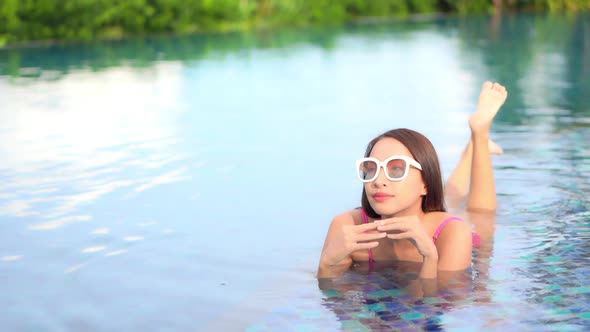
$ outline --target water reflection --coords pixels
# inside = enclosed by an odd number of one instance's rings
[[[182,181],[188,178],[186,166],[174,166],[182,163],[184,157],[173,150],[178,138],[177,122],[186,109],[180,100],[181,66],[163,63],[144,71],[123,67],[107,69],[99,73],[75,72],[57,81],[47,82],[32,82],[23,87],[0,81],[0,88],[8,97],[3,102],[3,110],[0,114],[2,126],[0,133],[0,154],[3,162],[0,166],[0,177],[6,180],[0,185],[0,193],[7,198],[0,203],[0,214],[15,217],[33,217],[51,220],[28,226],[33,230],[49,230],[71,223],[90,220],[93,216],[77,214],[80,209],[114,192],[125,189],[140,192],[165,184]],[[49,95],[38,91],[53,91]]]
[[[17,261],[23,258],[23,256],[21,255],[15,255],[11,256],[2,256],[1,259],[3,261],[9,262],[13,261]]]
[[[335,50],[341,41],[342,33],[352,36],[360,36],[368,42],[381,40],[393,36],[402,40],[411,41],[414,34],[424,31],[432,31],[434,22],[427,21],[389,25],[355,25],[347,27],[321,27],[302,29],[283,29],[279,31],[259,31],[243,33],[229,33],[178,37],[172,36],[137,38],[131,40],[57,45],[36,49],[32,53],[27,49],[0,49],[0,76],[11,76],[11,83],[26,84],[31,79],[58,80],[73,72],[81,70],[96,72],[116,67],[151,68],[154,64],[169,63],[183,63],[190,64],[197,60],[233,60],[240,59],[247,62],[253,59],[252,50],[270,50],[274,52],[280,49],[281,55],[286,55],[303,45],[328,51]]]

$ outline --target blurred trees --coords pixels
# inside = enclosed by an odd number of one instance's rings
[[[242,29],[256,27],[318,23],[336,23],[363,17],[385,17],[400,16],[418,13],[446,12],[463,14],[492,12],[499,9],[516,10],[577,11],[590,10],[590,0],[58,0],[0,0],[0,45],[13,42],[36,40],[67,39],[88,40],[98,38],[116,38],[128,34],[172,33],[189,33],[203,31],[218,31]]]

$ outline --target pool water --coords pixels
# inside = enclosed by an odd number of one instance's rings
[[[329,27],[178,37],[159,37],[0,50],[0,308],[0,328],[7,331],[109,331],[134,330],[215,331],[290,331],[469,330],[576,331],[590,329],[590,181],[590,22],[588,15],[568,16],[516,15],[499,17],[434,18]],[[352,168],[371,138],[390,128],[408,127],[426,134],[437,148],[445,177],[452,172],[469,137],[467,118],[474,109],[481,84],[489,78],[508,87],[509,97],[494,123],[492,137],[506,152],[493,158],[499,202],[497,217],[473,223],[490,235],[474,253],[473,266],[433,297],[416,296],[408,287],[409,275],[387,266],[373,272],[351,271],[336,280],[319,283],[315,276],[319,256],[330,221],[337,214],[360,205],[360,189]]]

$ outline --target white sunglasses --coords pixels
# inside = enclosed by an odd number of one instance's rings
[[[383,168],[388,179],[392,181],[401,181],[406,178],[409,173],[410,165],[421,171],[422,169],[421,165],[415,160],[406,156],[391,156],[382,162],[375,158],[371,157],[364,158],[357,160],[356,164],[357,166],[357,175],[361,182],[371,182],[377,179],[381,168]]]

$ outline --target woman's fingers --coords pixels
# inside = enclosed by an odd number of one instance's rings
[[[393,221],[395,222],[390,222],[383,225],[378,226],[377,229],[379,231],[403,231],[407,230],[411,228],[411,225],[407,224],[406,222],[400,221]]]
[[[364,243],[357,243],[356,246],[357,250],[368,249],[372,249],[378,246],[379,244],[379,242],[366,242]]]
[[[372,223],[360,224],[362,225],[349,226],[351,227],[358,233],[362,233],[366,231],[377,229],[377,227],[380,225],[376,222],[370,222]]]
[[[356,235],[355,240],[355,242],[368,241],[374,240],[386,237],[387,233],[383,232],[384,233],[364,233]]]
[[[408,231],[406,232],[399,233],[393,234],[388,234],[387,237],[388,238],[397,240],[402,239],[414,238],[413,232]]]

